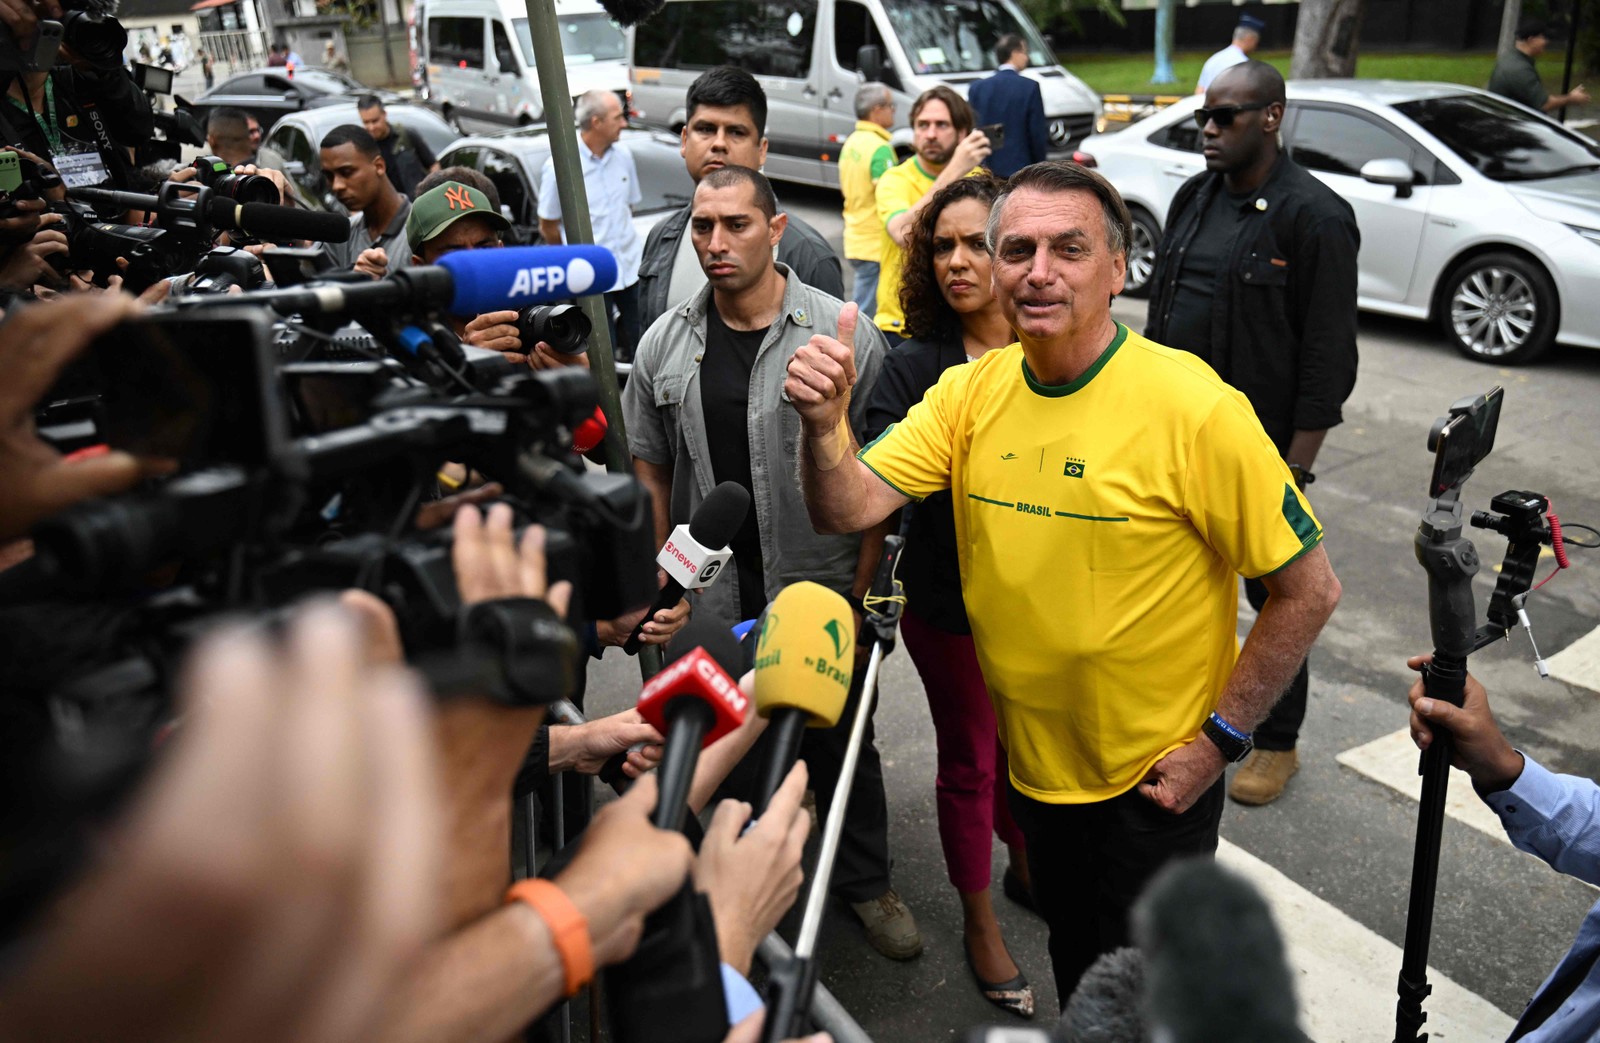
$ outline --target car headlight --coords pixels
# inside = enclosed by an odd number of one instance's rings
[[[1600,245],[1600,229],[1596,229],[1573,225],[1567,225],[1568,228],[1583,238],[1597,245]]]

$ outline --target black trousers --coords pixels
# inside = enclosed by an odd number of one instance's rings
[[[1253,734],[1253,741],[1257,748],[1272,751],[1287,751],[1296,747],[1299,732],[1307,710],[1309,681],[1308,661],[1303,660],[1288,688]],[[1263,582],[1248,578],[1245,582],[1246,596],[1252,607],[1260,611],[1268,599],[1268,590]]]
[[[881,759],[874,740],[876,699],[866,726],[829,893],[848,902],[864,902],[882,895],[890,886],[890,862],[887,833],[887,806]],[[816,793],[819,829],[826,823],[861,694],[864,669],[855,672],[849,697],[837,725],[828,729],[806,729],[799,753],[809,769],[809,788]],[[770,741],[765,733],[720,787],[715,797],[750,801],[756,784],[756,770]]]
[[[1024,796],[1007,780],[1011,814],[1025,835],[1033,893],[1038,911],[1049,927],[1049,949],[1059,1001],[1063,1009],[1082,975],[1098,956],[1130,943],[1129,911],[1149,880],[1165,863],[1180,856],[1214,856],[1224,800],[1224,783],[1221,778],[1183,815],[1170,815],[1134,790],[1104,801],[1087,804],[1047,804]]]
[[[604,294],[607,318],[615,356],[618,361],[632,361],[641,335],[641,317],[639,285],[637,281],[627,287]],[[613,316],[612,305],[616,307],[617,314]]]

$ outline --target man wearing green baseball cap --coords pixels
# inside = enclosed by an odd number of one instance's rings
[[[412,265],[434,264],[444,254],[459,250],[501,247],[512,225],[483,187],[466,182],[482,177],[473,171],[453,168],[449,172],[460,180],[446,180],[422,191],[413,202],[406,229],[412,248]],[[522,344],[516,321],[518,313],[512,309],[471,316],[452,316],[457,333],[465,343],[502,352],[511,362],[540,368],[571,363],[540,343],[529,353]]]

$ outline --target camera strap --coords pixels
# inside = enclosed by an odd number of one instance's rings
[[[38,125],[45,137],[51,153],[58,155],[64,151],[55,106],[54,79],[47,74],[45,81],[45,112],[48,116],[48,122],[33,106],[31,92],[24,82],[23,91],[26,110]]]

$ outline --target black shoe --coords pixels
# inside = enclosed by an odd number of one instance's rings
[[[1034,995],[1030,984],[1021,972],[1008,981],[1000,983],[990,983],[983,980],[977,972],[969,950],[963,938],[963,950],[967,965],[984,998],[996,1006],[1025,1019],[1032,1019],[1035,1011]]]
[[[1008,865],[1003,877],[1002,886],[1004,895],[1009,899],[1030,912],[1039,915],[1031,890],[1015,873]]]

